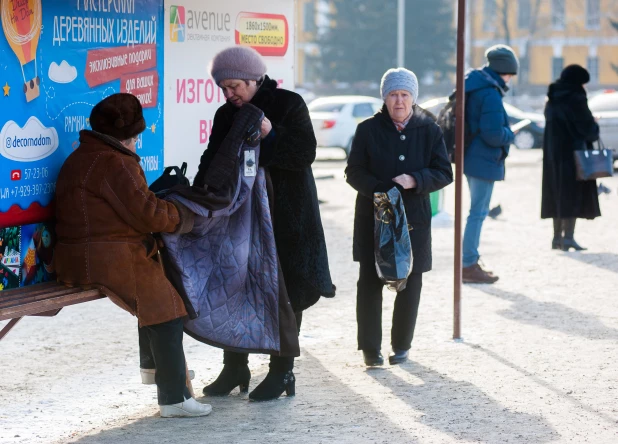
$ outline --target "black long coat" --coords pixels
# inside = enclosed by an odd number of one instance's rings
[[[435,117],[421,108],[415,105],[413,109],[413,116],[402,132],[397,130],[385,106],[372,117],[359,124],[354,138],[346,170],[347,182],[358,191],[354,223],[353,260],[361,262],[374,262],[374,251],[373,236],[374,226],[373,195],[374,191],[385,191],[396,185],[391,179],[402,174],[408,174],[414,177],[418,185],[415,189],[405,190],[398,186],[403,198],[408,223],[412,228],[410,234],[414,260],[413,273],[423,273],[432,269],[431,231],[431,208],[429,194],[446,186],[452,182],[453,176],[441,129],[435,122]]]
[[[316,186],[311,167],[316,155],[316,141],[308,110],[302,97],[288,90],[277,88],[277,82],[267,76],[250,103],[261,109],[272,124],[274,132],[261,143],[260,166],[265,166],[271,178],[274,197],[274,230],[277,248],[288,295],[294,311],[299,312],[315,304],[321,296],[332,297],[336,294],[330,275],[326,245],[320,214]],[[203,184],[204,175],[214,155],[231,127],[238,108],[228,102],[220,107],[215,114],[212,131],[208,146],[201,159],[199,169],[194,181],[195,186]]]
[[[582,86],[569,84],[558,81],[550,85],[545,110],[546,123],[543,147],[543,169],[541,218],[581,218],[592,219],[601,215],[598,199],[596,181],[577,181],[573,151],[589,148],[599,137],[599,127],[588,108],[586,92]]]

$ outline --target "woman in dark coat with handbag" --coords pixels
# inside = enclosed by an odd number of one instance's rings
[[[237,46],[222,51],[216,55],[211,64],[211,74],[228,101],[216,111],[208,147],[202,157],[194,185],[202,186],[205,174],[214,156],[230,129],[237,111],[247,102],[264,111],[265,117],[262,122],[259,166],[266,169],[276,245],[284,284],[280,294],[280,333],[292,342],[292,334],[296,344],[296,351],[282,350],[279,356],[271,355],[270,369],[266,378],[248,397],[253,400],[266,400],[278,398],[285,390],[288,395],[294,394],[295,378],[293,373],[294,357],[298,355],[298,336],[303,311],[316,303],[321,296],[332,297],[336,294],[330,275],[325,239],[319,209],[316,187],[311,167],[315,158],[317,145],[307,107],[302,97],[293,92],[278,88],[277,82],[266,75],[266,67],[260,55],[252,48]],[[225,396],[238,385],[242,391],[247,390],[250,377],[248,354],[225,350],[224,355],[224,367],[218,378],[202,390],[206,396]],[[284,316],[288,311],[292,313],[282,326]]]
[[[408,279],[406,288],[396,295],[391,336],[392,354],[389,358],[391,365],[406,361],[414,333],[422,285],[422,274],[432,269],[431,237],[431,208],[429,194],[446,186],[453,181],[452,172],[441,129],[435,122],[435,117],[417,105],[418,83],[415,74],[403,68],[388,70],[382,78],[381,93],[386,105],[372,117],[359,124],[353,142],[346,170],[347,182],[358,191],[354,224],[353,259],[360,263],[357,298],[358,349],[363,351],[365,364],[369,366],[382,365],[381,342],[382,295],[383,285],[377,274],[374,256],[374,222],[373,193],[385,192],[396,186],[401,193],[409,226],[413,255],[413,270]]]
[[[543,155],[542,205],[541,218],[553,218],[554,226],[554,235],[551,248],[567,251],[571,248],[578,250],[585,250],[573,240],[576,218],[593,219],[601,215],[600,211],[596,181],[577,181],[574,151],[592,148],[592,142],[599,140],[599,127],[588,107],[586,91],[583,86],[590,80],[589,71],[578,65],[570,65],[563,70],[559,79],[549,86],[545,110],[546,126],[544,136]]]

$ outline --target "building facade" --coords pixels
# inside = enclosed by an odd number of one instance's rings
[[[521,62],[521,71],[515,81],[520,85],[540,86],[548,84],[556,79],[563,68],[570,64],[578,64],[587,68],[591,75],[590,86],[603,87],[618,87],[618,0],[469,0],[469,64],[474,67],[484,64],[484,52],[486,48],[497,43],[503,43],[513,47]]]

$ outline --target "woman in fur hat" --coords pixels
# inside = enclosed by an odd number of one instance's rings
[[[326,246],[319,210],[316,187],[311,167],[316,155],[316,140],[306,104],[298,94],[278,87],[277,82],[266,75],[267,68],[261,56],[251,48],[236,45],[217,54],[211,63],[210,72],[215,81],[222,89],[227,102],[216,111],[208,146],[202,157],[194,185],[203,186],[204,176],[217,150],[230,129],[236,112],[247,102],[264,111],[265,117],[262,121],[259,166],[265,167],[269,183],[269,195],[278,255],[285,284],[280,292],[279,312],[281,341],[296,346],[283,348],[278,356],[271,355],[270,367],[267,377],[248,395],[251,400],[266,400],[278,398],[284,391],[289,395],[295,394],[294,357],[299,355],[298,336],[303,311],[316,303],[321,296],[333,297],[335,293],[329,270]],[[248,366],[248,354],[224,350],[224,368],[217,379],[202,391],[209,396],[225,396],[238,386],[243,391],[247,391],[251,375]]]
[[[584,250],[574,239],[574,231],[577,218],[593,219],[601,215],[600,211],[596,181],[577,181],[574,154],[575,150],[591,148],[593,142],[599,139],[599,126],[588,107],[587,96],[584,86],[590,79],[588,71],[579,65],[568,65],[562,72],[560,78],[549,86],[545,110],[546,124],[543,147],[543,169],[541,218],[553,218],[554,232],[552,248],[567,251],[572,248],[576,250]]]

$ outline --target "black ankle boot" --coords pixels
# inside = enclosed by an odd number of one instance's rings
[[[555,236],[552,241],[552,249],[555,250],[561,249],[562,245],[562,238],[560,237],[556,238]]]
[[[292,370],[284,372],[269,370],[269,371],[266,377],[249,395],[249,399],[255,401],[266,401],[279,398],[285,390],[287,396],[295,396],[295,376]]]
[[[248,354],[239,353],[224,351],[224,366],[222,371],[215,381],[203,389],[203,394],[207,396],[227,396],[232,390],[238,386],[241,393],[247,393],[251,374],[248,365]]]
[[[581,246],[573,239],[564,238],[562,241],[561,246],[562,250],[567,252],[572,248],[576,251],[583,251],[588,249]]]
[[[241,366],[228,364],[229,365],[224,365],[223,370],[215,381],[203,388],[203,394],[207,396],[227,396],[232,390],[238,386],[241,393],[247,393],[251,376],[249,368],[246,364]]]
[[[295,377],[293,373],[294,357],[280,357],[271,355],[271,360],[269,366],[269,371],[266,377],[249,395],[249,399],[255,401],[266,401],[279,398],[285,390],[287,396],[295,396]]]

